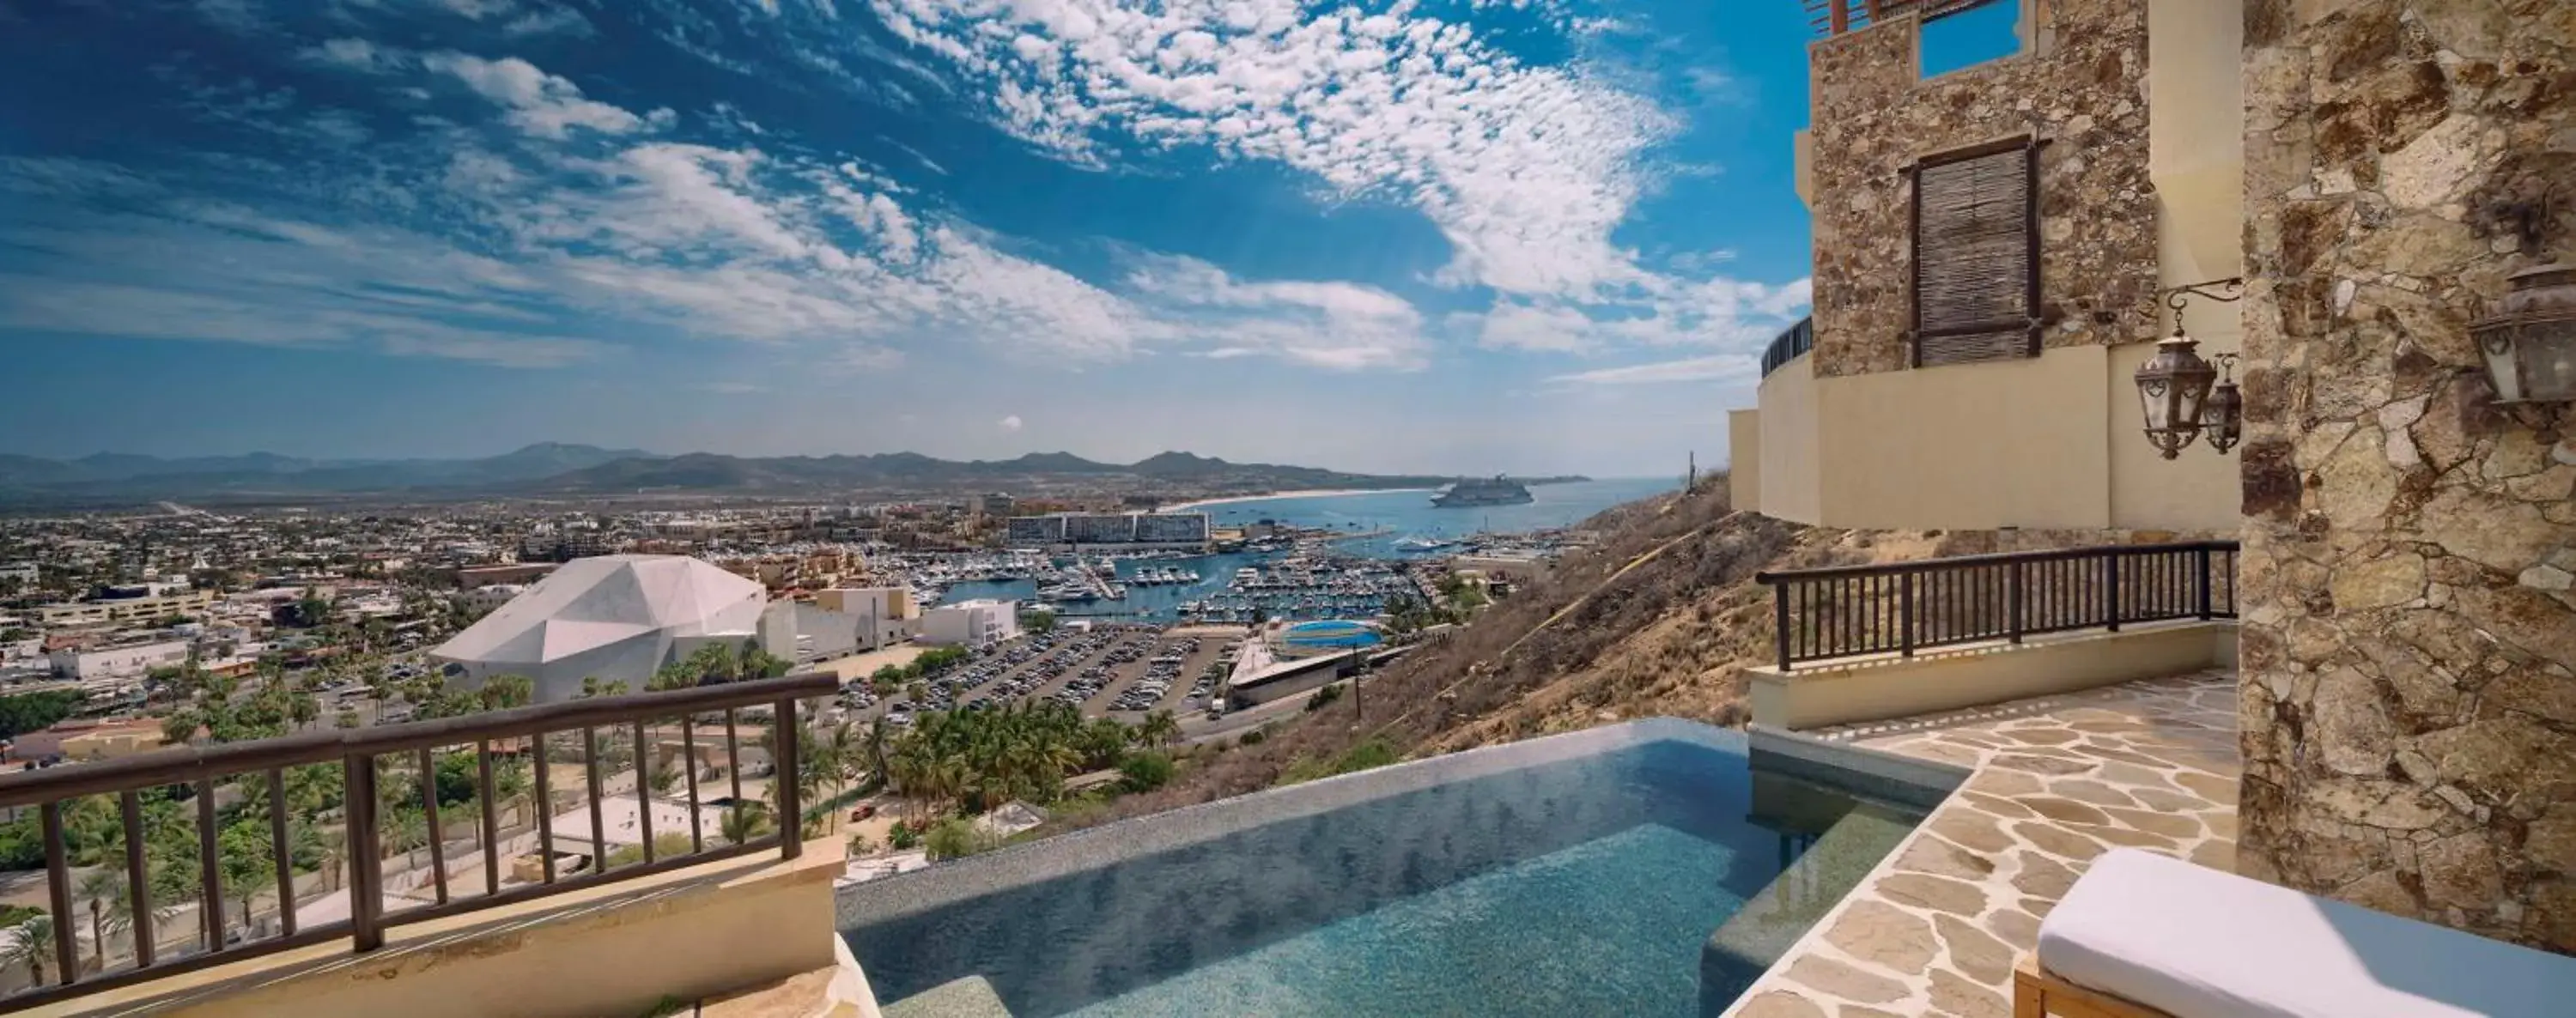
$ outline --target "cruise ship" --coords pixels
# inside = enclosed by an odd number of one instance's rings
[[[1526,504],[1535,500],[1526,487],[1500,474],[1490,480],[1475,479],[1459,481],[1432,500],[1432,505],[1439,507],[1469,507]]]

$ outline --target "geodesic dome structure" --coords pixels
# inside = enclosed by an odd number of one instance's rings
[[[617,555],[582,558],[568,563],[431,652],[450,682],[471,689],[494,675],[517,674],[533,678],[538,703],[575,698],[586,676],[625,681],[637,693],[660,666],[715,638],[739,642],[757,638],[760,618],[767,601],[764,586],[695,558],[662,555]]]

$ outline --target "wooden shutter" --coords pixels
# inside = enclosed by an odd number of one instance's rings
[[[2027,138],[1924,160],[1915,167],[1912,362],[1918,367],[2038,355],[2037,198],[2033,186],[2036,148]]]

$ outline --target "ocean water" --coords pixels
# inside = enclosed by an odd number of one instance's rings
[[[1384,537],[1343,542],[1347,551],[1379,557],[1401,556],[1393,542],[1406,537],[1453,539],[1487,533],[1508,534],[1569,526],[1610,507],[1679,489],[1679,477],[1612,479],[1530,487],[1534,502],[1520,505],[1445,509],[1430,504],[1434,491],[1396,491],[1326,496],[1275,498],[1223,503],[1202,507],[1217,528],[1236,527],[1267,520],[1290,526],[1361,532],[1391,531]]]
[[[1753,780],[1737,735],[1711,731],[1707,737],[1624,744],[1583,755],[1475,776],[1273,822],[904,915],[867,918],[844,934],[882,1000],[893,1001],[968,975],[983,977],[1017,1016],[1298,1015],[1505,1018],[1586,1014],[1681,1017],[1716,1013],[1741,989],[1740,972],[1711,978],[1703,944],[1857,802],[1806,783]],[[981,859],[909,879],[968,879]],[[1043,841],[1014,852],[1076,851],[1067,844]],[[1136,823],[1189,823],[1186,812]]]
[[[1678,479],[1629,478],[1532,487],[1533,504],[1448,510],[1428,505],[1433,492],[1407,491],[1263,499],[1206,506],[1216,527],[1233,527],[1268,520],[1284,525],[1362,533],[1386,531],[1382,536],[1337,541],[1335,546],[1356,555],[1396,559],[1446,554],[1397,548],[1402,538],[1453,539],[1482,533],[1511,534],[1573,525],[1609,507],[1678,489]],[[1197,584],[1158,586],[1129,585],[1126,601],[1061,606],[1067,617],[1121,618],[1170,623],[1179,619],[1174,609],[1183,602],[1202,600],[1225,591],[1237,568],[1257,565],[1273,555],[1242,553],[1186,558],[1119,562],[1116,572],[1123,580],[1139,570],[1178,567],[1200,573]],[[1028,581],[962,583],[950,588],[940,600],[947,603],[982,598],[1025,600],[1036,597],[1036,584]]]

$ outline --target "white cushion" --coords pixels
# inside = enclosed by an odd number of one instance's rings
[[[2036,951],[2041,966],[2061,979],[2186,1018],[2566,1018],[2576,1014],[2576,960],[2374,911],[2134,849],[2116,849],[2101,856],[2041,925]]]

